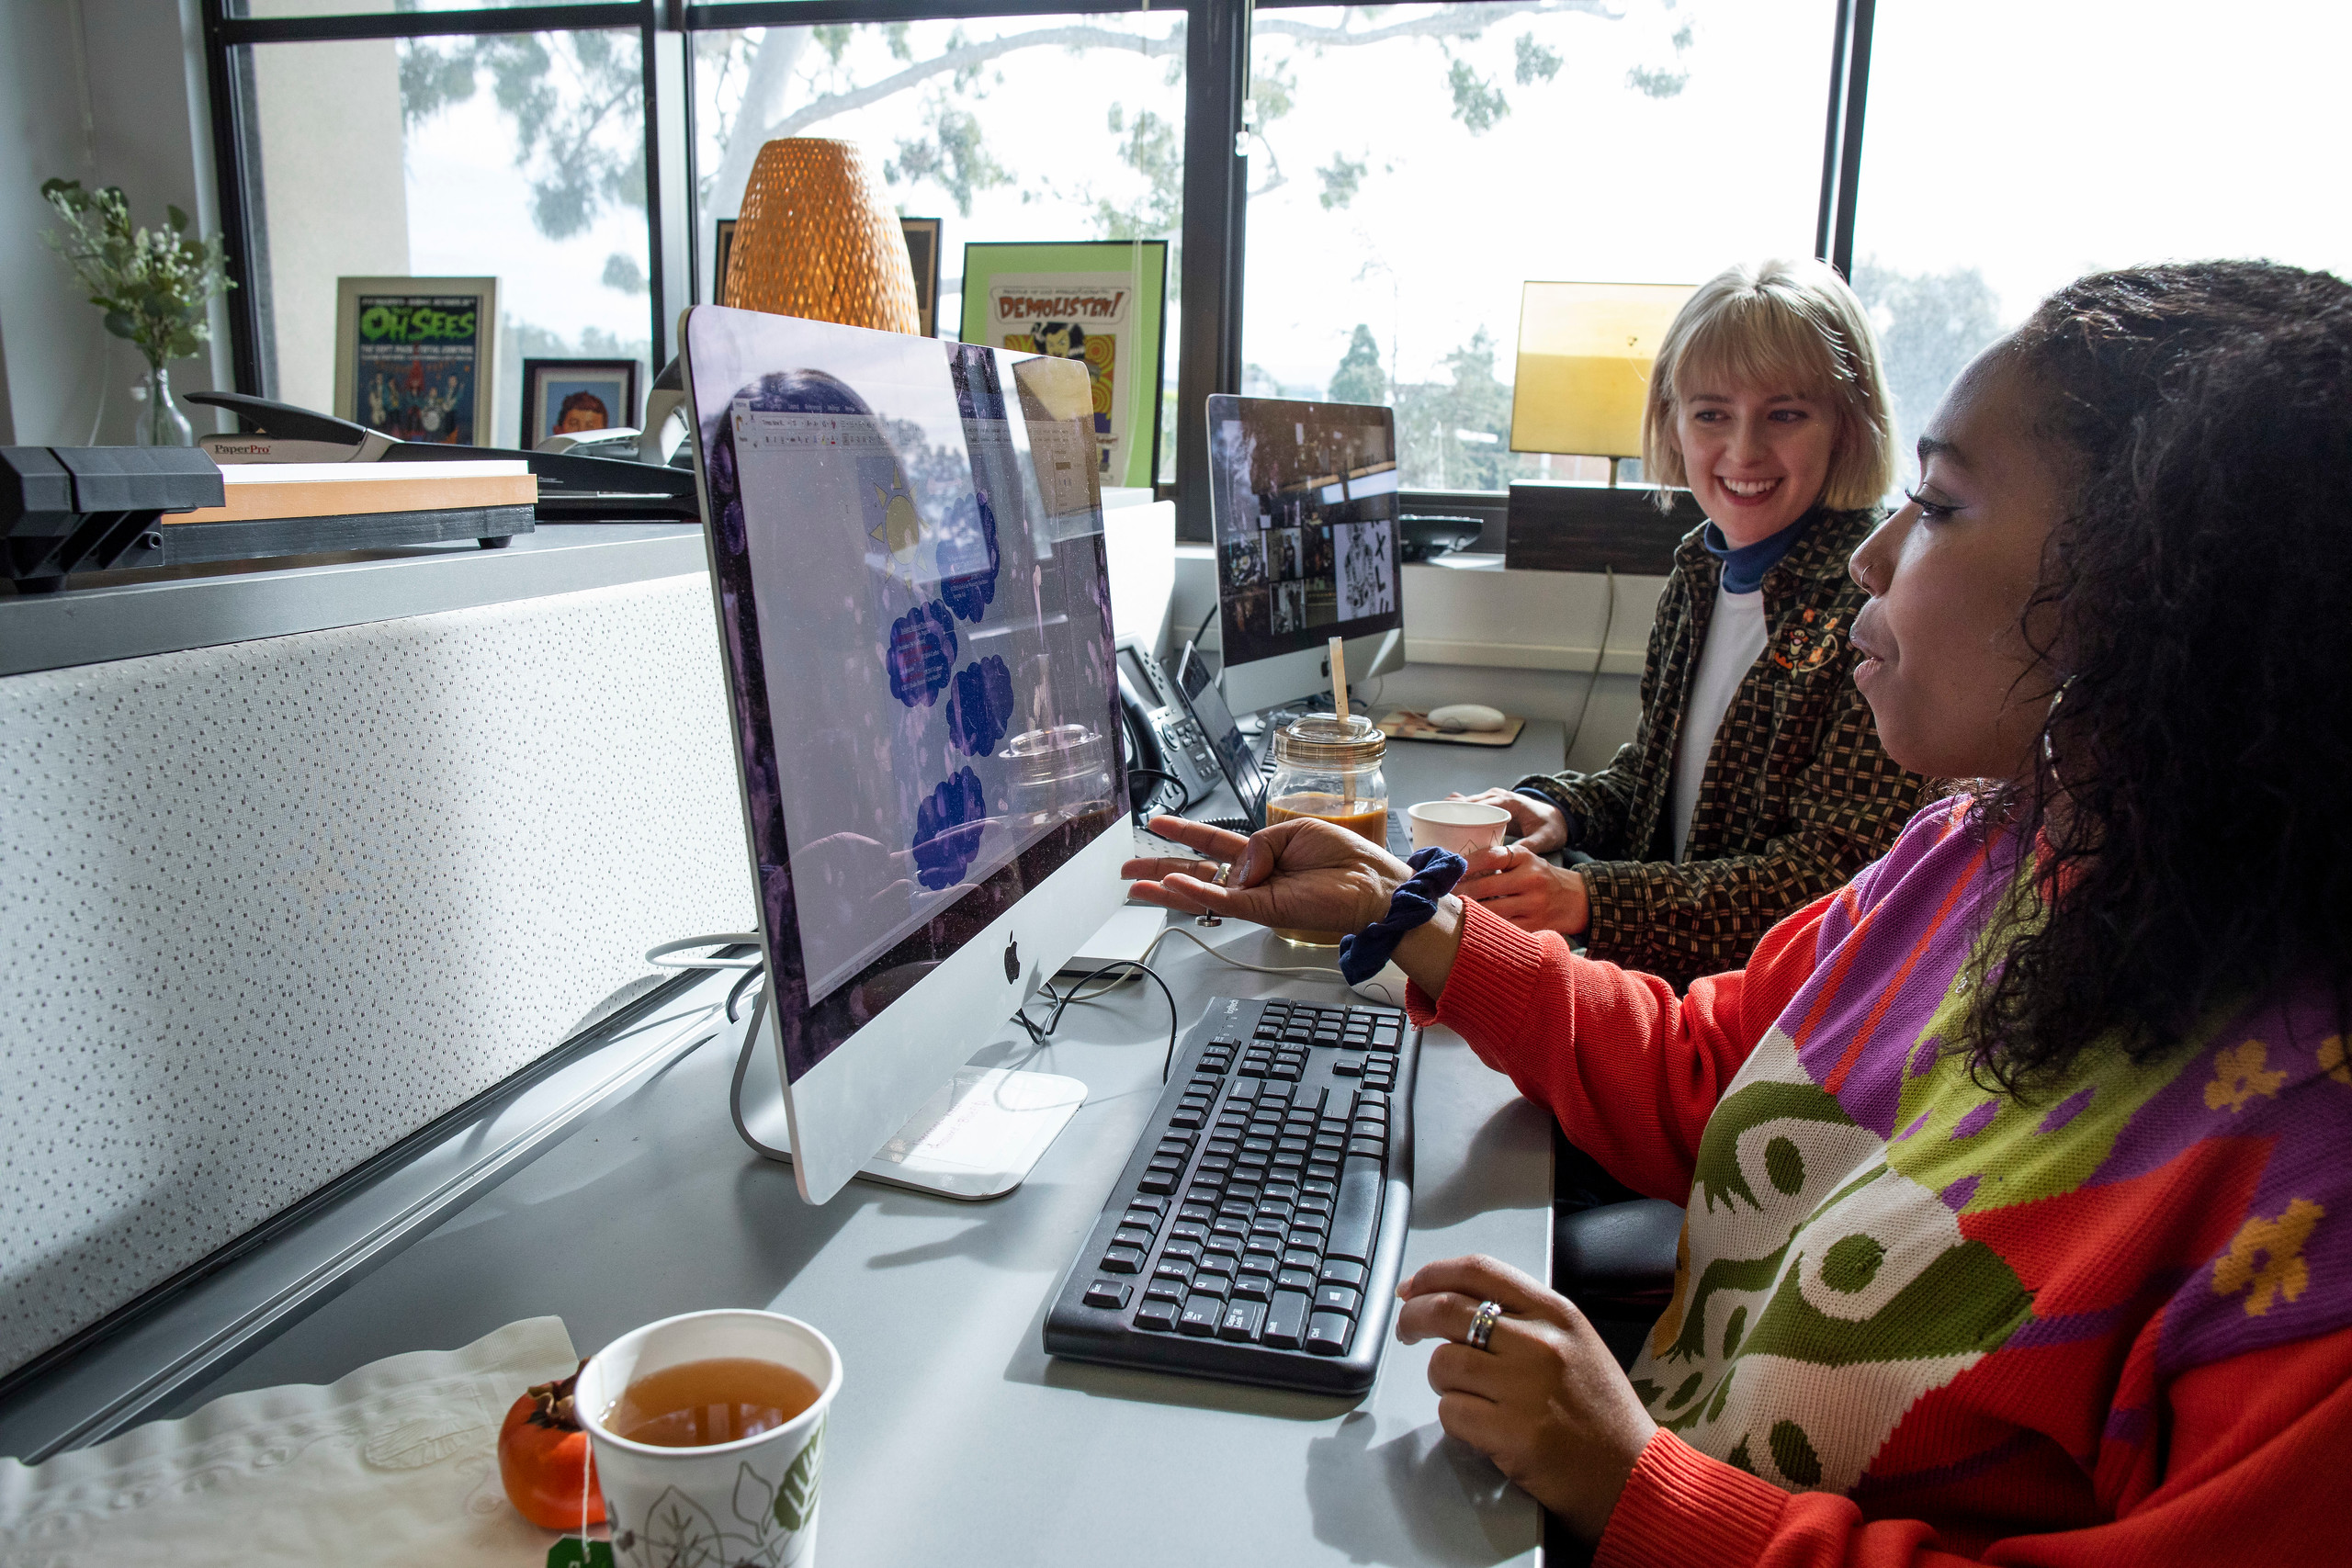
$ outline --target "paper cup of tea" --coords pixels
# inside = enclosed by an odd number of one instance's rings
[[[1472,851],[1499,846],[1511,819],[1507,809],[1491,804],[1466,800],[1440,800],[1416,804],[1408,809],[1412,849],[1441,848],[1466,857]]]
[[[577,1382],[574,1407],[590,1438],[616,1562],[623,1568],[666,1568],[674,1563],[756,1564],[761,1568],[814,1568],[824,1426],[842,1374],[838,1352],[823,1333],[794,1318],[755,1310],[717,1310],[674,1316],[627,1333],[588,1360]]]

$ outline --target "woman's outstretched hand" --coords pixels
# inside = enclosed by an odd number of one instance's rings
[[[1584,1541],[1597,1540],[1656,1426],[1603,1342],[1574,1304],[1521,1271],[1480,1255],[1429,1264],[1402,1283],[1396,1333],[1405,1344],[1433,1337],[1453,1341],[1432,1353],[1429,1373],[1443,1430],[1487,1455],[1508,1478],[1567,1521]],[[1466,1344],[1476,1309],[1487,1300],[1503,1307],[1484,1351]]]
[[[1410,868],[1361,835],[1316,818],[1293,818],[1248,837],[1164,815],[1150,820],[1151,831],[1197,852],[1201,859],[1135,859],[1124,864],[1121,874],[1137,879],[1130,892],[1136,899],[1191,914],[1207,913],[1298,930],[1353,932],[1385,916],[1396,887],[1412,874]],[[1230,866],[1221,886],[1215,880],[1223,866]]]

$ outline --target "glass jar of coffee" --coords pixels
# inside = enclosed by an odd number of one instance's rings
[[[1387,837],[1388,790],[1382,767],[1385,738],[1372,720],[1358,714],[1343,719],[1329,714],[1302,716],[1277,732],[1274,738],[1275,773],[1269,786],[1266,817],[1268,825],[1300,817],[1319,818],[1385,847]],[[1276,934],[1296,944],[1335,948],[1345,933],[1273,928]]]

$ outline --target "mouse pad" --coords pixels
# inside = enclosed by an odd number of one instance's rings
[[[1430,725],[1424,714],[1400,709],[1392,712],[1378,721],[1378,728],[1391,739],[1439,742],[1485,747],[1508,747],[1514,743],[1527,721],[1520,717],[1506,717],[1502,728],[1490,731],[1446,731]]]

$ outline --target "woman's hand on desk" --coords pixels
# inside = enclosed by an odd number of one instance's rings
[[[1582,935],[1589,923],[1589,890],[1582,875],[1572,868],[1554,866],[1528,850],[1528,840],[1516,844],[1475,852],[1466,857],[1467,871],[1456,889],[1463,897],[1483,903],[1489,911],[1528,931],[1552,931],[1566,935]]]
[[[1156,816],[1148,826],[1155,834],[1196,851],[1201,860],[1149,858],[1128,861],[1122,868],[1136,899],[1191,914],[1210,914],[1298,931],[1353,933],[1386,916],[1396,888],[1412,874],[1411,868],[1366,838],[1317,818],[1296,818],[1276,824],[1248,837],[1176,818]],[[1398,965],[1432,998],[1442,992],[1460,941],[1462,913],[1457,900],[1442,900],[1437,917],[1408,933],[1394,955]],[[1216,876],[1224,866],[1231,867],[1220,884]]]
[[[1603,1342],[1573,1304],[1524,1273],[1488,1257],[1476,1256],[1428,1264],[1402,1283],[1396,1331],[1402,1343],[1445,1339],[1430,1359],[1429,1381],[1439,1395],[1442,1429],[1489,1457],[1509,1479],[1561,1517],[1588,1542],[1598,1540],[1656,1426]],[[1478,1304],[1489,1300],[1504,1309],[1483,1351],[1466,1342]]]

